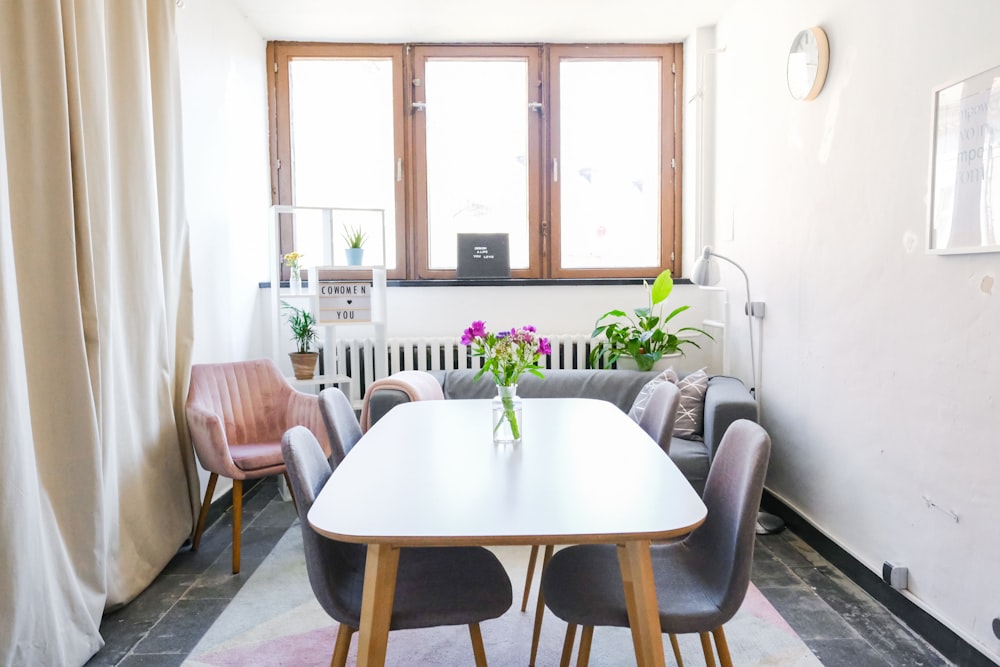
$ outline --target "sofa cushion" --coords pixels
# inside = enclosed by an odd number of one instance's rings
[[[709,379],[704,368],[687,375],[677,382],[681,395],[674,427],[674,437],[695,440],[701,440],[704,422],[705,399],[708,389]]]
[[[703,494],[710,466],[710,460],[708,450],[704,443],[679,437],[672,437],[669,453],[670,458],[682,473],[699,495]]]
[[[636,397],[627,415],[638,423],[641,422],[642,416],[645,411],[646,407],[656,388],[663,382],[671,382],[677,385],[678,379],[677,373],[670,367],[661,372],[660,374],[647,382]]]
[[[655,375],[651,372],[625,370],[550,369],[542,371],[546,377],[541,378],[525,373],[518,380],[518,395],[524,398],[590,398],[608,401],[627,413],[635,402],[635,398],[650,379]],[[484,375],[478,380],[473,379],[477,371],[470,370],[430,371],[441,382],[444,396],[448,399],[492,398],[497,394],[491,375]]]

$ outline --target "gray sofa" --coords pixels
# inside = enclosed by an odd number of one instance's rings
[[[713,455],[725,431],[732,422],[739,419],[758,420],[756,402],[740,379],[724,376],[710,377],[705,403],[703,441],[672,437],[669,455],[697,491],[702,494]],[[518,395],[527,398],[577,397],[607,400],[627,413],[644,385],[658,374],[654,371],[566,369],[562,370],[546,370],[544,380],[525,373],[518,381]],[[429,371],[441,385],[445,399],[486,399],[496,396],[496,388],[488,375],[474,381],[475,370],[453,370],[449,371]],[[402,390],[383,388],[376,390],[366,397],[370,418],[373,424],[393,407],[410,399]]]

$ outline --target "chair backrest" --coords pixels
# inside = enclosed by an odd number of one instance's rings
[[[669,454],[675,420],[680,399],[680,390],[673,382],[661,382],[653,392],[643,411],[638,423],[648,435],[656,441],[666,454]]]
[[[362,434],[360,425],[350,401],[340,388],[330,387],[319,393],[319,405],[331,448],[331,463],[338,464],[350,451],[360,438]]]
[[[756,531],[756,521],[770,453],[770,438],[762,426],[747,420],[737,420],[727,429],[708,475],[703,499],[708,509],[707,520],[684,541],[684,545],[704,557],[694,559],[702,570],[700,579],[707,584],[706,594],[718,604],[723,623],[731,619],[742,603],[749,585]]]
[[[276,414],[284,415],[287,401],[287,392],[292,390],[273,361],[268,358],[249,361],[211,364],[197,364],[192,366],[190,386],[186,405],[219,415],[229,445],[262,442],[278,442],[285,429],[284,419],[275,419]]]
[[[287,430],[282,439],[282,453],[296,503],[302,534],[308,577],[315,596],[326,612],[337,621],[357,628],[359,622],[366,550],[363,545],[339,542],[317,534],[308,522],[308,513],[318,495],[336,467],[330,463],[312,432],[305,427],[297,426]]]

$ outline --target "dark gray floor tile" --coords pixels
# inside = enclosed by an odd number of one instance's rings
[[[161,574],[141,593],[130,603],[114,611],[107,613],[102,620],[102,634],[105,624],[111,625],[122,621],[143,624],[147,627],[152,626],[184,593],[196,580],[197,576],[193,574]]]
[[[796,586],[761,588],[762,592],[775,608],[803,640],[807,642],[812,639],[851,639],[860,638],[857,632],[807,585],[800,584]]]
[[[253,521],[252,528],[276,528],[287,529],[296,517],[296,510],[294,504],[290,501],[282,501],[274,498],[271,502],[266,505]]]
[[[775,557],[770,550],[759,547],[755,549],[751,579],[758,588],[798,585],[801,581],[782,561]]]
[[[827,561],[791,531],[785,530],[778,534],[758,536],[758,543],[765,545],[779,559],[792,569],[805,568],[828,565]]]
[[[189,546],[181,549],[174,557],[163,572],[170,574],[182,574],[186,573],[199,574],[212,565],[223,552],[230,554],[232,539],[232,526],[231,519],[224,518],[206,529],[202,537],[197,551],[192,551]]]
[[[850,639],[844,638],[822,639],[811,642],[809,646],[825,667],[898,667],[895,663],[889,662],[866,642],[859,638]]]
[[[858,634],[884,656],[891,657],[893,664],[903,666],[937,666],[950,664],[944,658],[856,584],[834,567],[821,567],[803,573],[804,580],[815,588],[818,594],[856,630]]]
[[[228,604],[229,600],[219,599],[181,600],[165,615],[133,649],[132,654],[142,655],[168,653],[185,656],[191,651],[206,631],[218,617]]]
[[[105,625],[102,621],[101,633],[105,640],[105,644],[99,652],[93,656],[85,663],[85,667],[113,667],[120,664],[123,659],[146,630],[148,626],[142,626],[135,624],[127,624],[115,627],[107,634],[105,630]]]
[[[180,667],[184,662],[187,656],[179,654],[157,654],[141,655],[135,654],[127,657],[120,663],[120,667]]]

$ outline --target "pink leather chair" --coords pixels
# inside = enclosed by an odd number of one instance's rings
[[[286,473],[281,450],[281,440],[286,430],[297,425],[305,426],[317,437],[326,455],[330,455],[330,447],[317,396],[296,391],[282,375],[275,363],[270,358],[241,362],[193,365],[186,407],[187,422],[194,448],[201,465],[211,473],[193,539],[192,550],[197,550],[204,530],[207,514],[219,475],[232,479],[233,519],[232,573],[240,572],[240,536],[242,528],[242,481]]]

